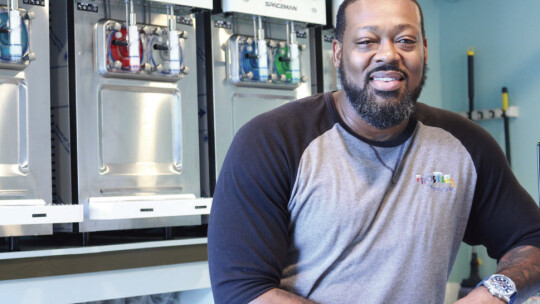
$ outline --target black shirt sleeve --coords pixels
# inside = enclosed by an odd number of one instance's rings
[[[530,245],[540,248],[540,210],[532,198],[520,184],[514,175],[500,147],[490,135],[486,133],[477,145],[481,148],[472,153],[478,176],[473,202],[464,240],[467,244],[474,245],[481,244],[487,247],[489,256],[498,260],[507,252],[513,248],[525,245]]]
[[[209,223],[208,240],[208,249],[210,274],[215,303],[247,303],[266,291],[279,286],[282,268],[286,259],[289,218],[287,208],[291,184],[290,168],[283,150],[283,140],[279,134],[279,129],[267,125],[272,122],[262,119],[258,119],[243,126],[235,137],[227,155],[216,186]]]

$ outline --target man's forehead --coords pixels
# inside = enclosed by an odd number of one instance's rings
[[[349,6],[356,4],[366,4],[368,3],[378,5],[391,4],[402,3],[406,3],[411,4],[415,6],[419,6],[418,5],[417,1],[413,0],[353,0],[350,4]]]
[[[399,18],[402,19],[399,26],[402,27],[411,26],[420,28],[421,16],[420,10],[417,3],[411,0],[358,0],[353,2],[346,8],[345,17],[347,20],[347,24],[355,23],[359,21],[379,17],[391,17],[395,19]],[[400,9],[394,9],[398,5]]]
[[[388,13],[391,9],[393,7],[399,6],[400,8],[397,12],[402,16],[406,16],[417,17],[420,21],[420,10],[417,3],[412,0],[358,0],[353,2],[347,7],[345,11],[345,15],[372,14],[379,12],[383,13]]]
[[[399,31],[403,31],[409,29],[415,30],[419,30],[419,27],[409,23],[404,23],[402,24],[397,24],[394,26],[394,30]],[[355,30],[366,30],[375,32],[380,30],[380,27],[376,25],[365,25],[354,29]]]

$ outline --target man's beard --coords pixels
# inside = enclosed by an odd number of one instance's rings
[[[405,72],[400,70],[395,65],[386,65],[380,66],[370,71],[366,77],[363,90],[355,84],[349,82],[343,67],[343,60],[341,60],[338,72],[341,80],[341,84],[350,103],[363,120],[373,127],[380,129],[387,129],[398,125],[409,118],[414,111],[416,102],[422,91],[426,78],[427,64],[424,65],[421,83],[411,91],[408,88],[409,77]],[[389,101],[381,102],[376,100],[377,96],[388,99],[395,98],[399,98],[400,94],[399,90],[392,91],[368,90],[369,83],[371,74],[378,71],[387,71],[389,70],[401,72],[404,76],[406,88],[400,100],[396,103]]]

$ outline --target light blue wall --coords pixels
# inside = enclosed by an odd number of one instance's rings
[[[419,0],[423,10],[426,35],[428,47],[428,68],[426,85],[420,98],[420,101],[436,107],[443,107],[442,101],[441,74],[440,33],[440,26],[439,22],[440,16],[440,11],[438,6],[434,0]]]
[[[538,203],[538,188],[536,152],[536,144],[540,139],[540,0],[419,0],[424,10],[428,44],[430,70],[425,90],[421,97],[421,101],[453,111],[462,112],[468,111],[467,66],[467,48],[472,47],[475,51],[475,109],[501,108],[501,90],[504,85],[508,88],[510,103],[519,107],[519,117],[510,120],[510,135],[512,168],[519,181]],[[457,282],[469,275],[470,246],[462,246],[452,273],[450,280]],[[503,120],[493,120],[479,123],[491,133],[503,149],[505,144]],[[477,248],[484,263],[481,267],[481,275],[484,276],[495,270],[495,262],[487,257],[484,248]]]

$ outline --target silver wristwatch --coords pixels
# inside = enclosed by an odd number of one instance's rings
[[[515,284],[511,279],[506,276],[499,274],[493,274],[482,281],[478,286],[484,285],[493,296],[500,298],[507,302],[507,303],[512,304],[515,300],[517,296],[517,292]]]

